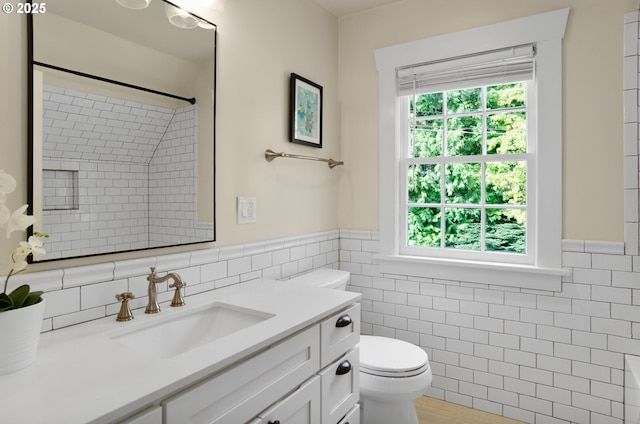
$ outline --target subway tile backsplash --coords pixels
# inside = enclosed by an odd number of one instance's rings
[[[42,329],[48,331],[117,314],[120,307],[114,296],[118,293],[130,291],[137,297],[129,302],[132,309],[145,307],[147,300],[147,277],[153,265],[160,275],[169,272],[177,272],[187,284],[183,292],[186,299],[191,295],[259,278],[284,279],[321,267],[338,267],[339,232],[337,230],[262,242],[204,249],[187,252],[67,268],[16,275],[10,281],[10,290],[21,284],[30,284],[32,289],[44,291],[47,304]],[[159,302],[170,301],[173,295],[167,283],[158,286]]]
[[[417,344],[428,352],[434,378],[427,395],[531,423],[623,423],[624,354],[640,355],[640,257],[624,254],[624,243],[567,240],[563,242],[563,266],[572,272],[562,282],[562,291],[556,292],[493,286],[459,281],[381,274],[376,263],[378,232],[340,230],[340,267],[352,273],[349,290],[362,293],[362,333],[398,338]],[[372,255],[365,261],[364,248]]]

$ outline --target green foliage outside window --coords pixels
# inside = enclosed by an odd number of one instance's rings
[[[526,153],[526,140],[525,83],[509,84],[418,95],[410,103],[411,125],[410,156],[422,160],[408,167],[408,244],[412,246],[440,247],[476,251],[503,251],[515,253],[526,253],[526,162],[522,160],[510,160],[498,155],[521,154]],[[429,158],[452,157],[465,157],[445,164],[429,163]],[[497,155],[493,161],[490,155]]]

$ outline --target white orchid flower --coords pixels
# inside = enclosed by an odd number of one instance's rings
[[[33,216],[26,215],[28,205],[24,205],[16,210],[12,213],[5,204],[7,199],[7,195],[15,190],[17,184],[15,179],[0,168],[0,227],[5,226],[7,240],[13,231],[24,231],[29,227],[34,224],[36,220]],[[10,256],[8,264],[4,264],[0,265],[0,275],[6,275],[4,282],[4,289],[2,293],[7,294],[7,289],[10,277],[25,270],[28,264],[27,259],[30,254],[37,261],[46,253],[41,238],[49,236],[35,232],[26,242],[22,240]]]
[[[33,257],[34,260],[40,260],[46,253],[46,252],[43,246],[43,241],[37,236],[33,235],[29,237],[28,242],[20,242],[26,244],[29,246],[28,248]]]
[[[12,274],[16,274],[22,271],[26,268],[28,264],[26,260],[24,258],[19,260],[14,261],[14,262],[11,268],[12,272]]]
[[[31,252],[31,247],[28,242],[23,241],[17,246],[13,253],[12,258],[14,261],[22,259],[27,257]]]
[[[6,237],[9,238],[11,233],[15,231],[23,231],[31,225],[35,223],[35,217],[24,214],[28,206],[29,205],[24,205],[11,214],[10,218],[6,224]]]
[[[27,263],[26,259],[29,254],[31,254],[31,248],[28,242],[21,242],[16,248],[11,256],[11,260],[13,264],[11,266],[11,274],[16,274],[22,271],[27,267]]]
[[[15,190],[17,184],[15,178],[9,174],[7,174],[4,170],[0,169],[0,202],[4,203],[6,201],[7,195]]]

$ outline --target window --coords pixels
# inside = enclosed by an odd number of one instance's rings
[[[534,191],[527,188],[527,170],[533,155],[528,148],[527,126],[535,117],[526,82],[510,83],[404,96],[401,100],[403,127],[407,129],[401,148],[403,154],[400,163],[402,190],[407,194],[403,203],[401,241],[406,253],[474,258],[488,257],[487,253],[511,253],[500,259],[511,262],[524,262],[535,247],[531,236],[527,236],[527,208],[533,201]],[[448,250],[445,252],[433,251],[433,248]]]
[[[379,73],[380,113],[380,266],[383,272],[543,289],[559,290],[561,277],[562,197],[562,42],[569,10],[565,9],[544,14],[377,50],[375,54]]]

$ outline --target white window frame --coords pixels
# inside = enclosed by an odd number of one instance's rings
[[[535,184],[537,180],[535,174],[536,165],[535,142],[530,144],[531,140],[535,140],[536,120],[536,104],[535,93],[531,93],[534,84],[530,81],[526,81],[527,97],[527,103],[524,109],[527,114],[527,152],[523,153],[503,155],[499,154],[481,154],[474,156],[457,157],[453,156],[443,156],[432,158],[424,158],[430,163],[438,163],[441,167],[441,184],[444,184],[445,169],[447,164],[473,162],[477,163],[500,162],[515,160],[525,162],[527,166],[527,176],[526,183],[527,203],[524,208],[527,212],[526,241],[526,254],[520,254],[505,252],[475,251],[450,249],[451,248],[415,246],[408,245],[408,236],[407,231],[399,231],[399,254],[406,255],[459,259],[497,261],[508,263],[527,264],[533,264],[536,235],[536,221],[535,210],[537,189]],[[400,221],[399,229],[408,228],[407,209],[408,202],[405,196],[408,190],[408,165],[416,163],[422,163],[421,158],[413,158],[409,151],[409,96],[400,96],[400,106],[403,112],[398,118],[402,129],[402,142],[400,146],[400,186],[399,191],[402,195],[399,217]],[[477,110],[471,113],[487,115],[495,112],[483,108],[482,112]],[[449,204],[444,203],[440,206],[443,210],[447,208],[461,207],[455,204]],[[483,212],[486,208],[487,204],[481,202],[476,205]],[[508,110],[503,110],[497,113],[508,112]],[[450,115],[446,115],[443,119],[447,119]],[[486,101],[485,94],[482,101]],[[485,180],[484,174],[481,178]]]
[[[381,272],[387,273],[557,291],[561,289],[561,277],[567,273],[561,266],[562,213],[562,44],[569,13],[569,8],[375,50],[375,57],[379,75],[379,221],[380,253],[378,257]],[[536,44],[535,96],[537,101],[537,119],[535,131],[537,139],[533,170],[528,171],[528,178],[536,178],[537,193],[534,214],[536,220],[532,225],[536,232],[534,236],[535,250],[533,258],[524,264],[437,257],[412,256],[401,253],[400,231],[406,231],[400,213],[400,205],[407,195],[402,190],[400,163],[403,139],[401,98],[396,95],[396,70],[400,68],[525,44]]]

